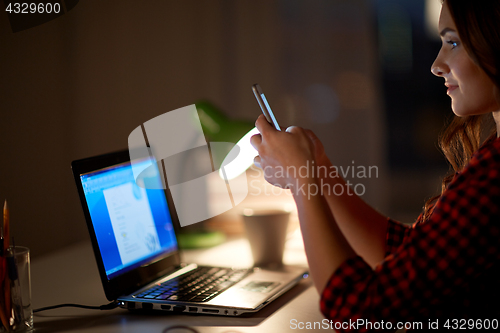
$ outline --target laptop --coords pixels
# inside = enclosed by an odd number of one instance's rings
[[[218,267],[204,266],[193,263],[181,263],[177,235],[179,223],[169,190],[160,189],[162,180],[157,168],[141,180],[153,186],[138,186],[135,181],[131,165],[129,151],[127,150],[73,161],[72,169],[89,232],[104,292],[108,300],[118,302],[119,306],[131,310],[140,309],[228,316],[235,316],[258,311],[291,288],[308,275],[304,267],[284,266],[278,269]],[[152,164],[146,156],[143,160],[133,160],[138,163]]]

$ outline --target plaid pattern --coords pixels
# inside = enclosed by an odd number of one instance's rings
[[[320,308],[325,317],[337,322],[346,322],[361,319],[377,322],[413,322],[420,321],[425,325],[428,321],[438,319],[441,325],[448,319],[474,318],[479,319],[498,319],[500,315],[500,268],[498,263],[500,258],[500,139],[494,139],[482,146],[474,155],[468,166],[458,173],[438,201],[432,214],[427,221],[421,221],[421,216],[411,227],[389,220],[387,234],[386,257],[374,270],[359,256],[347,260],[334,272],[321,296]]]
[[[386,256],[387,256],[395,252],[399,246],[403,244],[410,234],[412,230],[412,227],[406,224],[401,223],[393,220],[392,219],[388,219],[387,233],[386,238]],[[417,224],[420,219],[422,215],[417,219]]]

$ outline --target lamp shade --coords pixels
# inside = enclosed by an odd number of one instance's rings
[[[250,137],[260,132],[254,127],[254,123],[249,121],[235,120],[229,118],[220,110],[208,101],[201,101],[196,103],[196,106],[203,131],[209,141],[218,142],[235,143],[235,146],[226,145],[227,149],[223,148],[224,146],[218,145],[216,149],[211,150],[214,163],[217,169],[220,165],[219,174],[223,179],[228,180],[235,178],[244,172],[252,165],[254,158],[258,153],[250,143]]]
[[[253,163],[255,158],[258,154],[257,150],[251,145],[250,140],[251,136],[259,133],[258,129],[255,127],[247,132],[237,143],[226,156],[222,163],[219,173],[220,177],[226,180],[230,180],[235,178],[247,170]]]
[[[250,130],[254,127],[254,123],[250,121],[236,120],[231,119],[224,114],[223,112],[208,101],[200,101],[195,104],[197,109],[202,128],[205,135],[210,141],[219,142],[227,142],[236,143]]]

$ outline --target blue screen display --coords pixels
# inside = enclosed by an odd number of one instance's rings
[[[150,186],[146,189],[136,184],[130,163],[126,163],[89,173],[80,175],[83,188],[108,280],[115,277],[158,257],[162,257],[178,249],[170,212],[163,189],[148,189],[151,188],[161,188],[161,180],[157,168],[149,168],[149,173],[143,180],[147,183],[151,182],[157,186]],[[137,163],[144,163],[144,166],[150,165],[150,161],[146,159]]]

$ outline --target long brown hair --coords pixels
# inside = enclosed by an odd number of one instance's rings
[[[447,5],[456,26],[458,34],[465,49],[472,60],[477,65],[488,75],[497,88],[497,97],[500,90],[500,76],[498,72],[500,65],[500,1],[443,0],[443,6]],[[485,115],[459,117],[455,116],[443,133],[440,138],[439,146],[453,169],[453,171],[443,179],[442,184],[441,194],[444,192],[456,173],[463,169],[469,162],[474,152],[479,148],[486,133],[487,139],[496,136],[496,131],[491,114]],[[435,202],[442,195],[437,195],[426,202],[424,206],[423,219],[427,219],[431,215]]]

